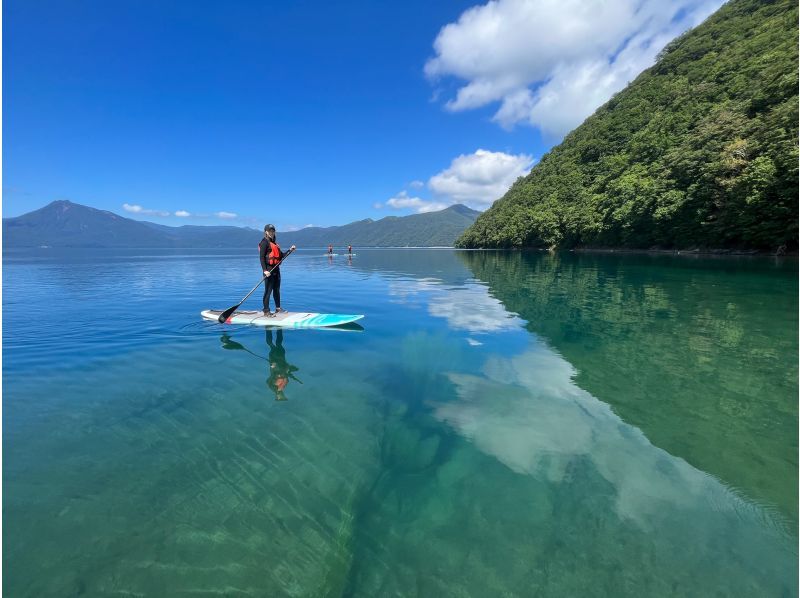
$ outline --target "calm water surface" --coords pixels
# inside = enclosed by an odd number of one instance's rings
[[[301,250],[282,266],[285,309],[365,314],[361,330],[273,331],[200,322],[199,311],[234,304],[259,280],[257,258],[249,252],[46,251],[3,255],[3,591],[10,596],[134,595],[379,596],[797,596],[798,262],[752,259],[359,249],[352,260]],[[259,296],[244,307],[259,308]]]

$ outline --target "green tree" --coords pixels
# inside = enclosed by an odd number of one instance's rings
[[[789,1],[731,0],[701,25],[668,44],[655,65],[610,100],[545,156],[457,240],[457,247],[574,247],[578,246],[687,248],[698,247],[773,250],[783,244],[796,249],[798,237],[798,3]]]

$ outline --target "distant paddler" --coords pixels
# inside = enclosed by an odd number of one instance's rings
[[[268,317],[274,317],[276,313],[286,311],[281,307],[280,290],[281,277],[279,265],[282,259],[291,252],[295,250],[295,245],[291,246],[290,251],[283,252],[277,242],[276,228],[271,224],[267,224],[264,228],[264,237],[259,244],[259,251],[260,261],[265,280],[265,287],[263,301],[263,314]],[[276,309],[274,313],[269,309],[270,295],[273,294]]]

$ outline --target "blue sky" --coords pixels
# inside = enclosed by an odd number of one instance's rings
[[[613,7],[589,0],[501,0],[488,4],[472,2],[204,2],[6,0],[3,6],[3,217],[18,215],[62,198],[132,217],[168,224],[228,224],[258,226],[270,221],[285,229],[428,211],[458,202],[483,210],[561,137],[651,63],[662,45],[718,8],[720,0],[619,0]]]

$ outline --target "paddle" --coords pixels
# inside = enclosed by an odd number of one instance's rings
[[[228,350],[237,350],[244,351],[264,361],[268,361],[268,359],[251,351],[243,345],[231,339],[227,334],[223,334],[221,338],[222,348]]]
[[[264,275],[257,285],[237,304],[222,312],[218,318],[218,323],[225,323],[226,321],[231,315],[266,279],[268,275]],[[291,248],[283,258],[269,270],[270,273],[282,263],[282,261],[292,253],[295,250]]]

